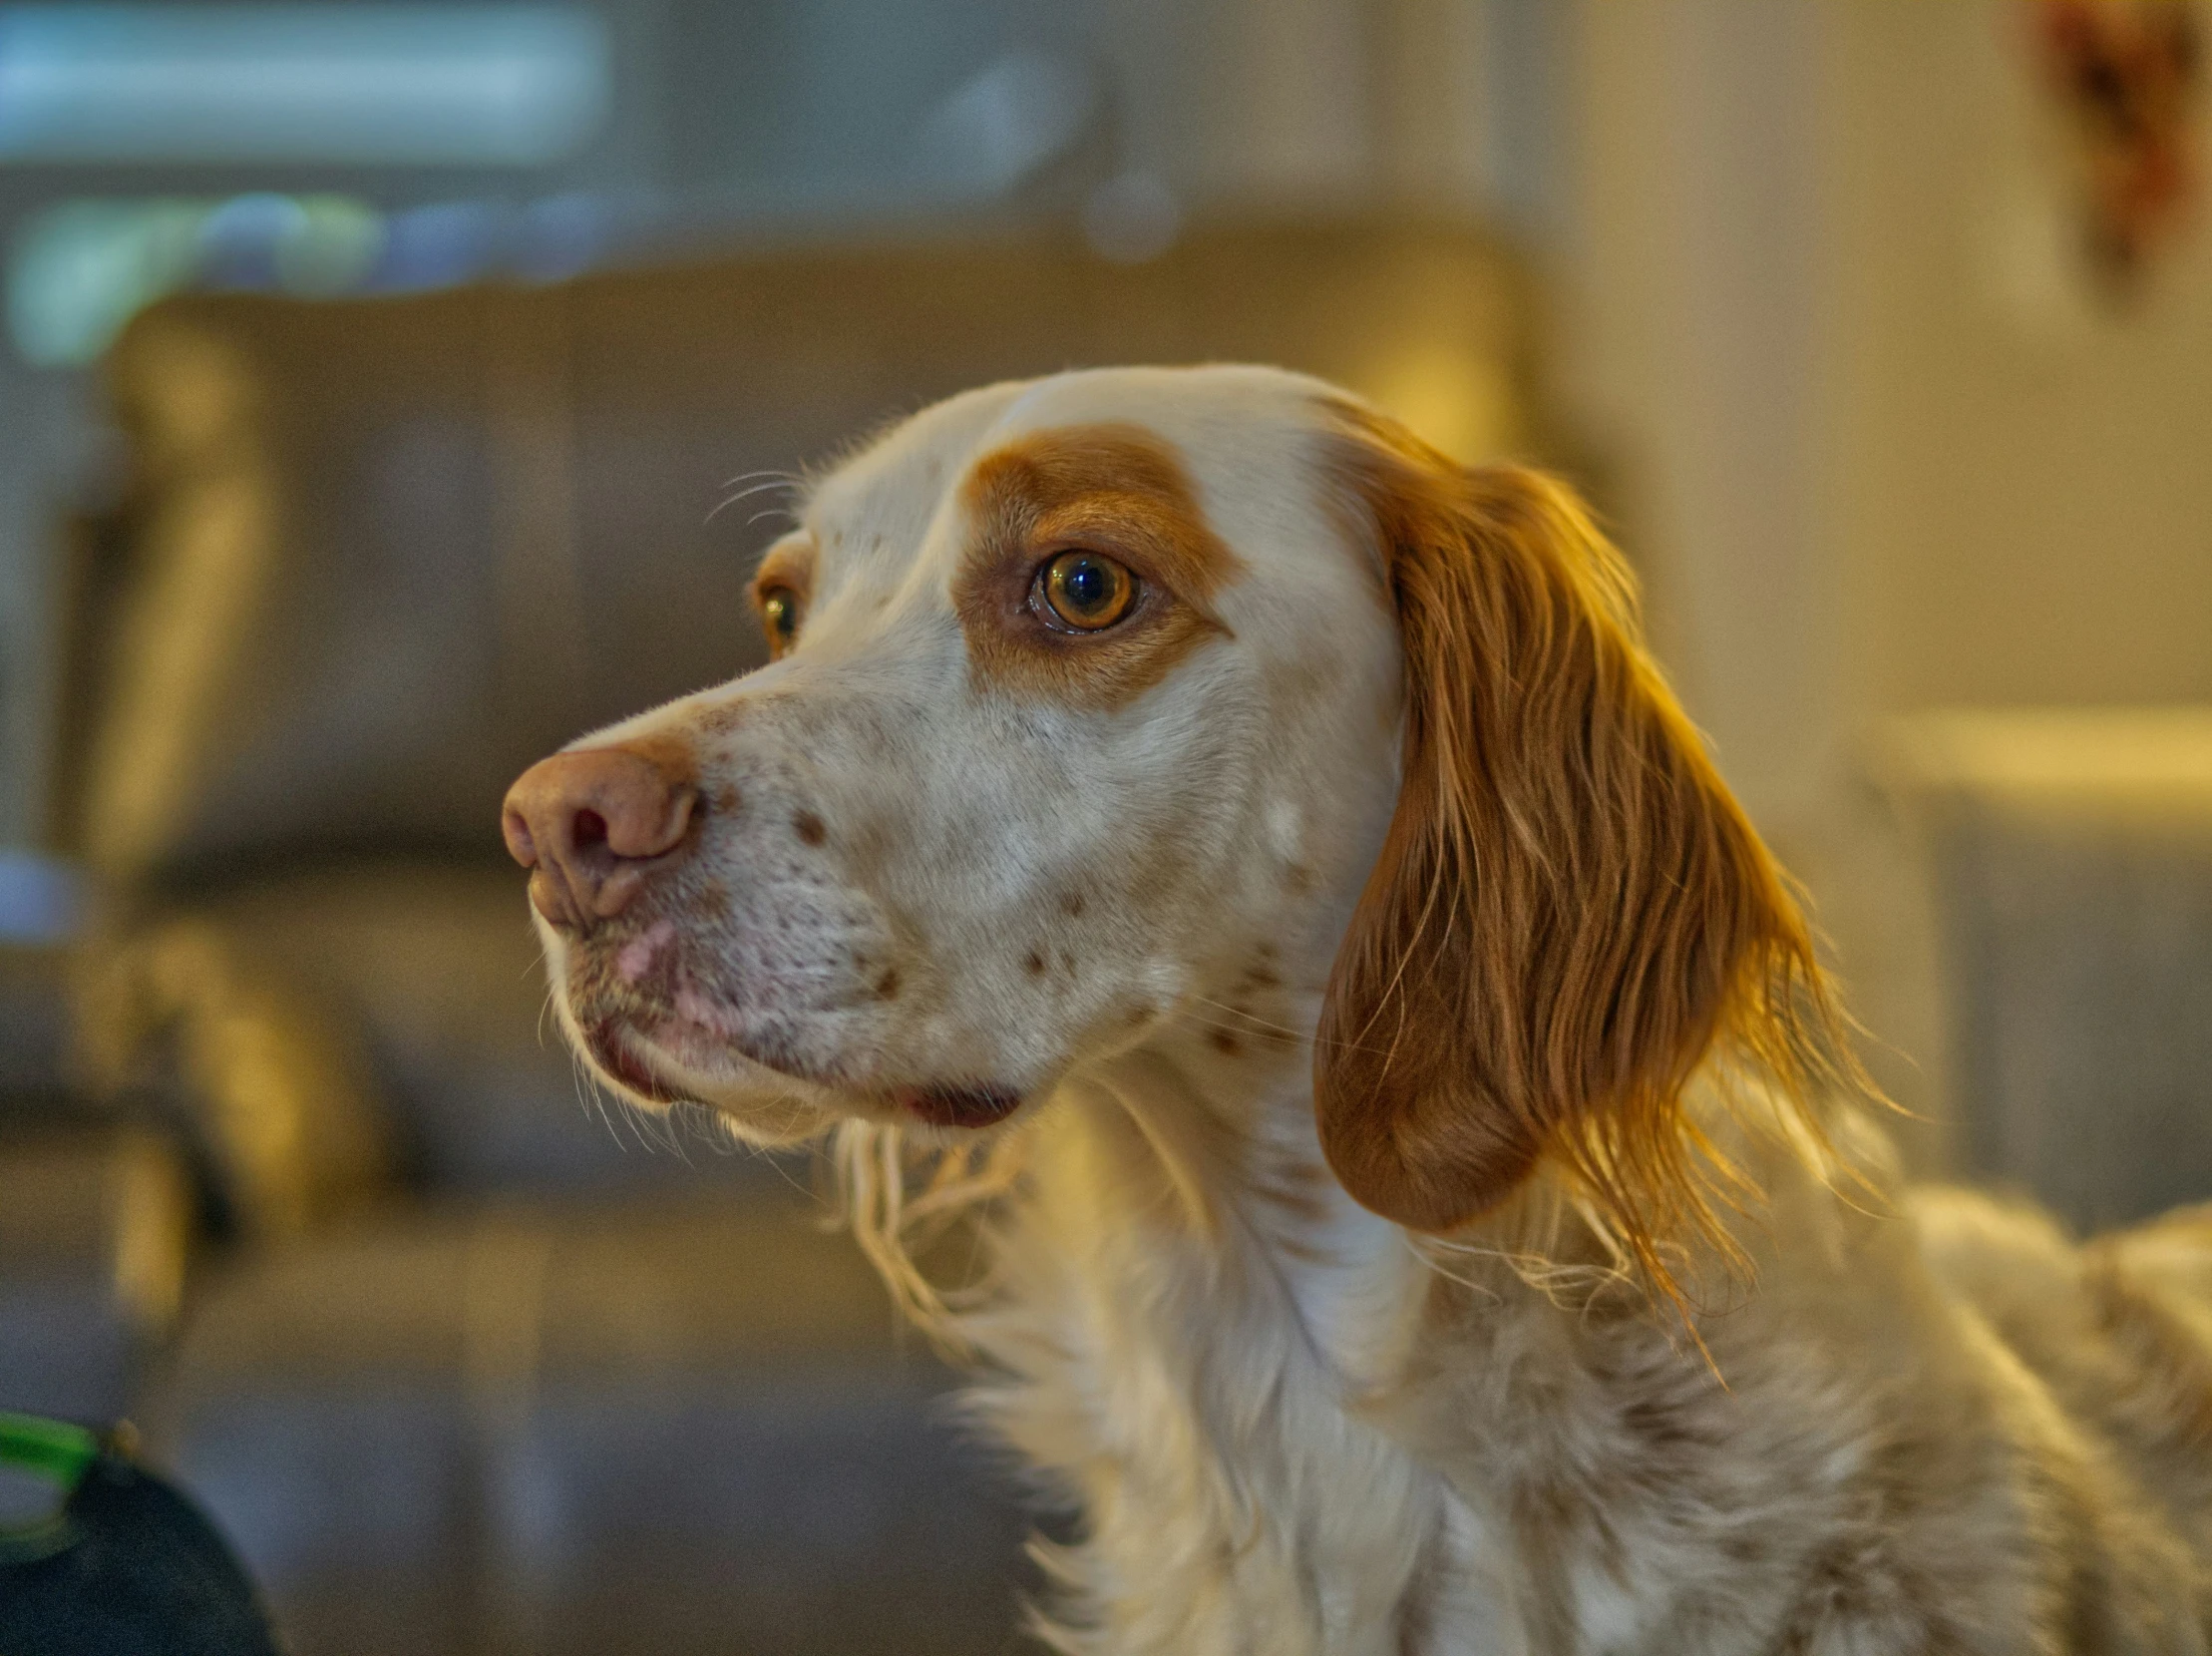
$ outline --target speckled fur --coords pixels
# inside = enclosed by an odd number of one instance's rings
[[[1764,1193],[1731,1222],[1748,1274],[1684,1239],[1671,1257],[1694,1302],[1693,1335],[1624,1271],[1556,1165],[1449,1238],[1420,1237],[1356,1205],[1326,1167],[1313,1119],[1313,1036],[1335,947],[1380,841],[1395,789],[1398,664],[1388,603],[1314,477],[1325,387],[1260,369],[1092,372],[970,393],[897,428],[816,487],[799,531],[818,560],[800,645],[775,666],[585,739],[681,738],[697,753],[706,808],[689,858],[603,936],[545,934],[565,1027],[604,1038],[756,1139],[785,1143],[853,1122],[888,1146],[902,1086],[990,1083],[1024,1100],[998,1133],[1022,1169],[990,1220],[999,1268],[957,1331],[986,1361],[976,1408],[1082,1512],[1080,1543],[1046,1558],[1063,1585],[1038,1631],[1068,1653],[2149,1653],[2205,1650],[2212,1532],[2212,1217],[2176,1219],[2078,1248],[2038,1215],[1964,1193],[1899,1189],[1879,1130],[1846,1102],[1815,1111],[1829,1145],[1697,1082],[1681,1104]],[[1182,456],[1209,524],[1246,568],[1214,601],[1222,630],[1126,707],[1033,702],[972,678],[951,595],[969,541],[959,485],[976,460],[1035,430],[1135,422]]]

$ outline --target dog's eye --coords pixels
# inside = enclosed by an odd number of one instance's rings
[[[769,589],[760,596],[759,608],[770,647],[771,658],[778,658],[795,643],[803,614],[803,606],[797,594],[788,588],[777,587]]]
[[[1070,551],[1057,555],[1038,570],[1031,605],[1048,624],[1060,630],[1097,630],[1113,624],[1128,613],[1138,592],[1135,578],[1126,568],[1111,559],[1090,551]]]

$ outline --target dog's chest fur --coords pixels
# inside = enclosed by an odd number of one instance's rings
[[[1193,1213],[1192,1196],[1155,1160],[1161,1149],[1105,1096],[1068,1098],[1036,1148],[1033,1192],[1000,1247],[1008,1298],[973,1329],[1008,1378],[982,1394],[992,1424],[1081,1502],[1084,1544],[1055,1558],[1075,1601],[1054,1639],[1069,1651],[1397,1651],[1398,1608],[1450,1550],[1471,1551],[1477,1526],[1443,1484],[1383,1429],[1344,1406],[1359,1368],[1394,1368],[1405,1336],[1402,1313],[1419,1267],[1394,1227],[1328,1197],[1288,1152],[1279,1159],[1278,1197]]]
[[[1460,1653],[2198,1649],[2186,1555],[2112,1517],[2141,1493],[1976,1315],[1937,1291],[1906,1221],[1870,1221],[1815,1184],[1783,1192],[1801,1220],[1764,1249],[1762,1292],[1701,1328],[1726,1387],[1677,1333],[1571,1278],[1536,1286],[1495,1252],[1417,1253],[1402,1231],[1356,1209],[1326,1182],[1294,1108],[1265,1111],[1273,1134],[1194,1134],[1171,1071],[1070,1097],[1038,1135],[1031,1192],[1000,1243],[1007,1297],[970,1329],[1004,1377],[979,1395],[991,1423],[1081,1505],[1081,1543],[1050,1556],[1066,1594],[1044,1636],[1060,1650],[1087,1653]],[[2050,1629],[2111,1621],[2171,1625],[2170,1642],[2052,1641]]]

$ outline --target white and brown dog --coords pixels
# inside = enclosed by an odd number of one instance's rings
[[[911,419],[819,481],[757,579],[773,664],[581,740],[516,784],[505,829],[530,878],[563,1026],[607,1081],[643,1103],[698,1099],[759,1143],[836,1133],[863,1240],[918,1309],[942,1312],[901,1249],[910,1222],[988,1194],[997,1268],[947,1325],[988,1360],[992,1420],[1082,1502],[1082,1544],[1048,1556],[1068,1590],[1046,1640],[1079,1652],[2203,1652],[2212,1591],[2212,1219],[2181,1219],[2077,1249],[2040,1218],[1961,1194],[1899,1192],[1796,905],[1640,643],[1626,573],[1564,489],[1521,469],[1457,467],[1338,391],[1277,370],[1217,367],[1073,373],[966,393]]]

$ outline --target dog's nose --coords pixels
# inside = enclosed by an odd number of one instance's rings
[[[533,766],[511,788],[504,803],[503,826],[507,846],[518,862],[533,871],[529,892],[535,908],[554,925],[579,926],[618,915],[641,891],[651,868],[683,843],[697,806],[697,788],[653,755],[620,745],[559,753]]]

